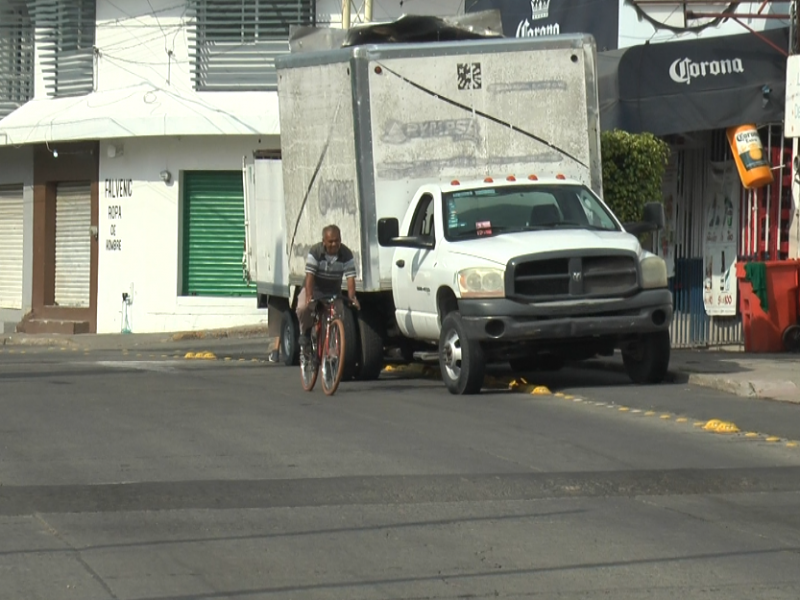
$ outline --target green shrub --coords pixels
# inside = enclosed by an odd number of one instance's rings
[[[662,193],[662,182],[670,151],[668,144],[650,133],[633,134],[620,130],[614,130],[601,133],[601,144],[603,179],[603,199],[623,223],[641,221],[644,203],[663,200]]]

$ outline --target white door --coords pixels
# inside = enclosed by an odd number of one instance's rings
[[[23,268],[23,186],[0,186],[0,308],[9,309],[22,309]]]
[[[400,247],[395,250],[394,259],[395,263],[392,268],[394,295],[397,321],[402,331],[410,337],[426,338],[436,334],[437,326],[436,290],[432,280],[432,275],[437,259],[437,248],[406,248]],[[432,194],[425,194],[419,200],[407,235],[435,242],[435,232],[434,221],[435,203]]]
[[[91,185],[88,181],[79,183],[59,183],[56,192],[55,271],[55,302],[56,306],[85,308],[90,306],[91,244]]]
[[[258,283],[267,284],[272,293],[278,293],[281,289],[288,293],[289,273],[287,247],[287,231],[283,185],[282,162],[277,159],[257,159],[255,163],[255,213],[257,237],[255,241],[258,269]]]

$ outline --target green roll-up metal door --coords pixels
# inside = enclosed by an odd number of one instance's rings
[[[243,177],[241,171],[184,172],[183,241],[183,294],[189,296],[255,296],[256,286],[248,286],[243,277],[242,261],[245,239]]]

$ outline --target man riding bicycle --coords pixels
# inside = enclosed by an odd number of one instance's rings
[[[347,278],[347,291],[350,302],[358,309],[360,306],[356,297],[355,280],[357,274],[353,254],[341,241],[341,232],[337,225],[328,225],[323,229],[321,242],[314,245],[309,251],[306,261],[306,275],[305,284],[299,295],[296,312],[300,327],[299,345],[302,354],[306,356],[310,341],[310,331],[313,325],[316,300],[323,297],[338,296],[341,291],[343,278]],[[336,312],[343,315],[343,303],[341,299],[336,300]]]

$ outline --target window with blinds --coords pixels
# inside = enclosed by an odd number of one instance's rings
[[[25,0],[0,0],[0,120],[28,101],[32,97],[33,87],[33,25],[29,15]]]
[[[51,96],[60,97],[85,95],[93,91],[94,81],[94,53],[96,29],[96,0],[34,0],[28,4],[33,7],[33,15],[36,25],[36,38],[38,49],[41,54],[41,63],[46,87]]]
[[[191,42],[194,55],[194,81],[196,91],[272,91],[277,89],[277,77],[274,65],[275,57],[289,51],[288,39],[290,25],[313,25],[316,21],[316,0],[191,0],[196,20],[196,28]]]

